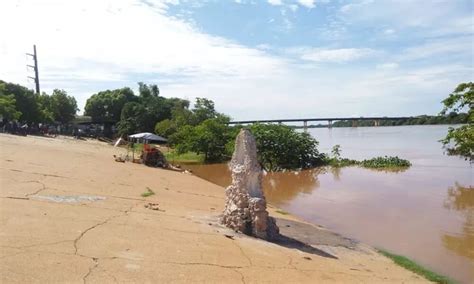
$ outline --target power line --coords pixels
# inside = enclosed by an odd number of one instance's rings
[[[27,65],[27,67],[32,68],[33,68],[35,73],[35,77],[28,76],[28,78],[34,79],[35,82],[36,92],[39,96],[40,92],[39,76],[38,67],[38,61],[37,56],[36,45],[33,45],[33,54],[27,53],[27,55],[32,57],[34,62],[34,65]]]

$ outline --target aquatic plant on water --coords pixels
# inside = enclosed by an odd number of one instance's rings
[[[399,158],[398,156],[385,156],[383,157],[378,157],[366,160],[359,162],[359,165],[366,168],[398,168],[409,167],[412,165],[411,164],[408,160]]]

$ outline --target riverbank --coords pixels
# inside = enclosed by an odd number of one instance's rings
[[[363,282],[426,282],[422,278],[400,267],[368,246],[356,243],[324,229],[275,212],[273,207],[271,214],[279,218],[278,223],[288,241],[281,243],[270,243],[241,235],[220,226],[217,219],[224,205],[224,193],[223,188],[188,174],[146,167],[138,164],[114,162],[113,155],[120,155],[125,150],[94,141],[85,141],[36,137],[22,137],[0,134],[1,188],[1,214],[2,234],[0,234],[2,282],[130,282],[225,282],[229,283],[270,282]],[[147,197],[140,196],[149,189],[156,193]]]

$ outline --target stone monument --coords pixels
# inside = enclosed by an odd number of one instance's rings
[[[242,129],[236,139],[234,152],[229,167],[232,174],[232,183],[226,190],[226,203],[222,219],[222,223],[233,230],[257,237],[262,239],[273,240],[277,238],[279,234],[279,229],[275,223],[275,219],[269,216],[266,207],[266,201],[262,189],[262,170],[257,158],[257,149],[255,139],[248,129]]]

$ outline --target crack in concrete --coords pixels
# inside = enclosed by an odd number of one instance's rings
[[[223,265],[211,263],[201,262],[173,262],[167,261],[165,262],[159,262],[157,263],[164,264],[183,265],[193,265],[200,266],[198,265],[205,266],[210,266],[223,268],[228,269],[232,269],[245,268],[249,266],[241,266]]]
[[[92,258],[92,259],[94,263],[89,269],[87,273],[82,279],[84,284],[87,282],[87,278],[92,274],[93,270],[97,268],[99,264],[98,259],[99,258]]]
[[[4,196],[0,197],[0,198],[9,199],[24,200],[30,200],[30,199],[26,197],[22,197],[8,196]]]
[[[2,169],[9,170],[11,171],[24,173],[31,174],[39,175],[47,177],[54,177],[59,178],[74,179],[70,177],[56,175],[52,174],[48,174],[35,172],[30,172],[16,169],[6,168],[0,168]]]
[[[247,260],[249,262],[249,266],[253,266],[253,264],[250,257],[246,254],[242,248],[237,242],[233,241],[232,242],[233,244],[237,246],[241,253]]]
[[[241,277],[241,282],[244,284],[246,284],[245,278],[242,272],[238,271],[238,269],[233,269],[233,271],[234,271],[240,275]]]
[[[220,197],[211,195],[207,195],[195,193],[182,191],[179,190],[175,191],[173,190],[169,190],[172,191],[179,193],[185,194],[198,196],[212,198],[223,200],[224,200],[224,197]]]
[[[35,195],[42,191],[47,189],[46,185],[42,182],[38,181],[28,181],[33,183],[37,183],[43,186],[41,187],[43,188],[41,188],[36,191],[32,193],[25,194],[25,197],[28,197],[32,195]]]
[[[122,212],[122,214],[111,216],[106,219],[105,220],[94,225],[88,228],[82,232],[81,233],[74,241],[73,245],[75,250],[74,254],[77,255],[78,249],[78,242],[83,238],[85,234],[94,229],[100,226],[105,224],[114,219],[117,218],[127,215],[132,209],[132,208],[136,206],[136,204],[134,204],[128,209],[124,211],[120,211]]]

